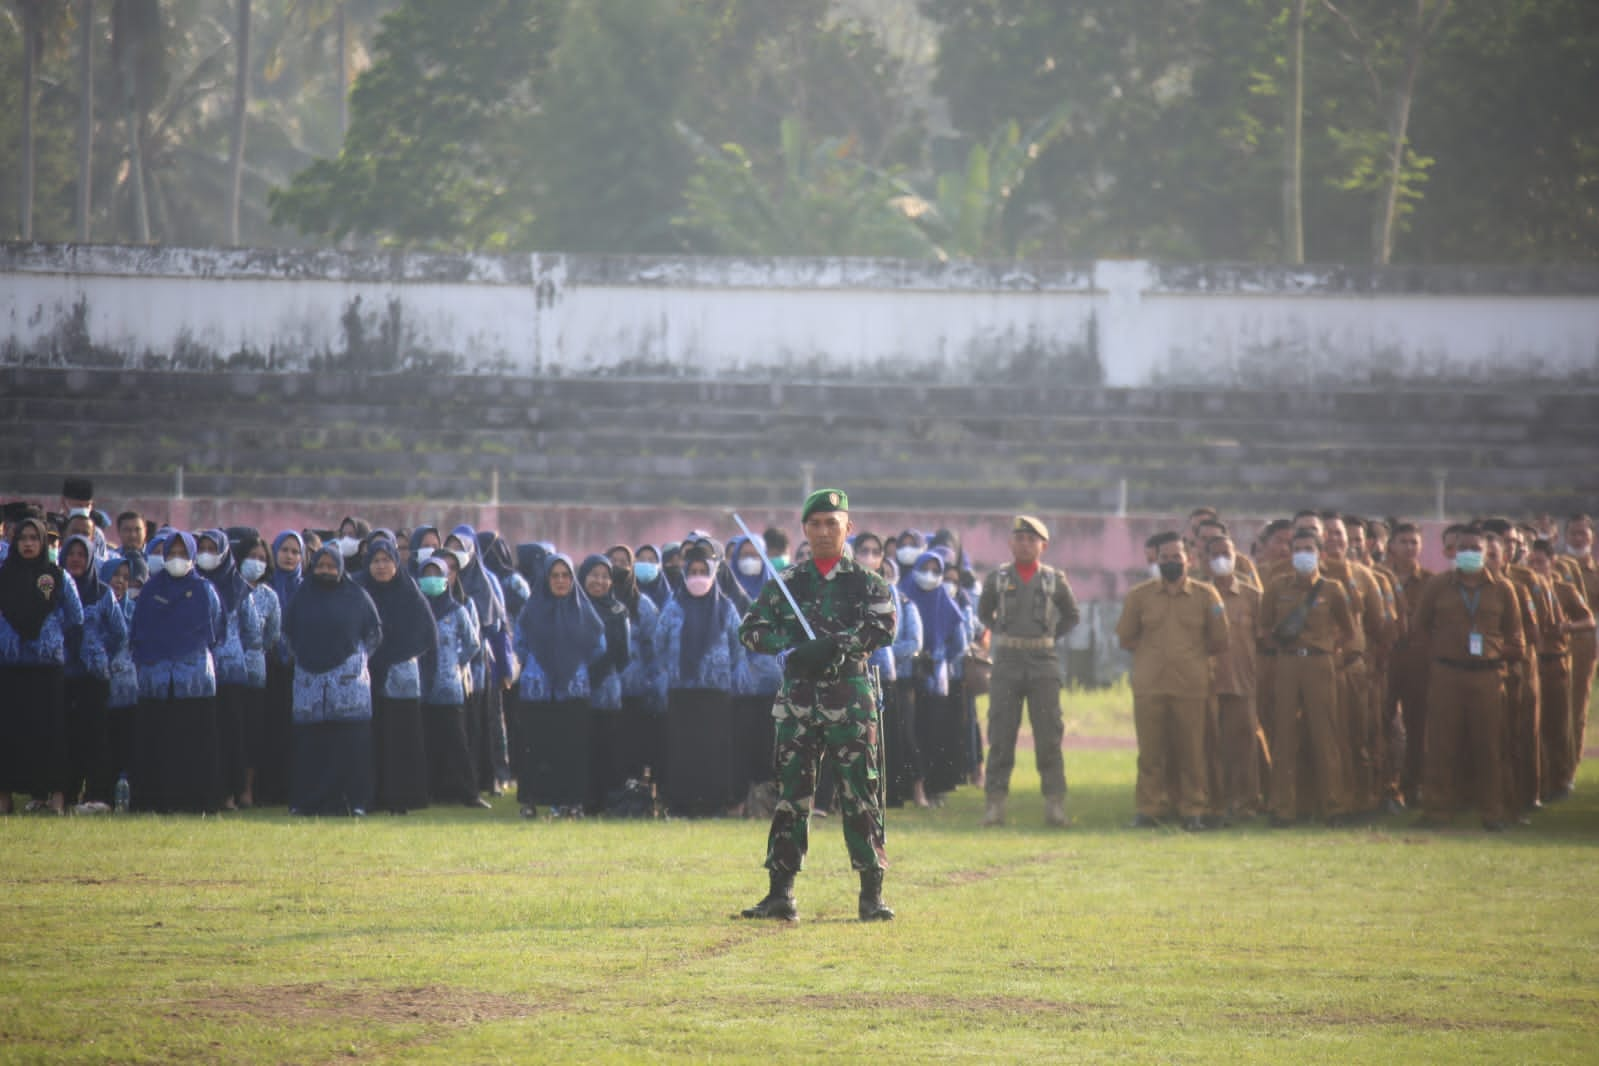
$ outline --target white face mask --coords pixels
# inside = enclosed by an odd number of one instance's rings
[[[1231,576],[1234,570],[1234,565],[1232,557],[1226,556],[1211,558],[1209,565],[1210,570],[1213,575],[1219,577]]]
[[[930,591],[939,587],[943,582],[942,575],[932,571],[916,571],[912,577],[916,585],[924,591]]]
[[[434,553],[436,549],[432,547],[421,547],[416,550],[415,557],[419,565],[425,563]]]
[[[199,552],[196,557],[196,563],[201,570],[210,571],[217,569],[221,563],[221,557],[218,553],[210,552]]]
[[[703,596],[710,591],[714,579],[709,575],[688,575],[683,579],[685,587],[692,596],[698,597]]]
[[[1579,558],[1585,558],[1591,553],[1591,546],[1585,545],[1580,548],[1568,545],[1567,551],[1569,555]]]
[[[902,567],[907,567],[913,566],[921,553],[920,549],[913,547],[899,547],[896,552],[896,557]]]
[[[358,539],[353,537],[340,537],[337,542],[341,556],[345,558],[350,558],[355,556],[359,549],[360,543]]]
[[[265,574],[267,567],[264,561],[252,557],[243,561],[240,566],[241,573],[246,580],[252,583],[257,582]]]
[[[180,557],[165,559],[164,566],[167,573],[174,578],[183,578],[191,572],[192,564],[189,559]]]
[[[746,576],[756,576],[762,573],[764,569],[762,561],[758,558],[745,556],[739,559],[737,565],[740,572]]]
[[[471,553],[465,550],[454,550],[453,553],[457,561],[459,570],[466,568],[471,561]]]
[[[1316,572],[1318,568],[1319,553],[1312,551],[1293,552],[1292,559],[1293,566],[1296,572],[1302,575],[1308,575]]]

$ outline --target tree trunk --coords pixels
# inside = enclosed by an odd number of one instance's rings
[[[21,7],[23,47],[21,138],[22,155],[18,207],[18,234],[22,240],[31,240],[34,191],[35,153],[34,132],[36,71],[40,30],[38,13],[31,3]]]
[[[347,38],[347,20],[345,3],[341,0],[335,9],[336,31],[335,37],[339,115],[339,127],[341,148],[344,139],[348,132],[349,118],[348,100],[349,96]]]
[[[249,86],[251,0],[238,0],[235,42],[236,61],[235,92],[233,106],[228,204],[228,242],[236,247],[240,242],[240,206]]]
[[[1408,120],[1413,100],[1415,84],[1426,45],[1437,30],[1450,4],[1450,0],[1436,0],[1430,13],[1427,9],[1429,0],[1416,0],[1416,25],[1407,53],[1403,80],[1394,93],[1389,123],[1389,143],[1385,187],[1379,200],[1374,229],[1374,262],[1380,266],[1388,265],[1391,259],[1395,225],[1397,218],[1398,187],[1401,178],[1408,128]]]
[[[149,243],[151,239],[148,206],[142,161],[142,157],[133,52],[133,48],[123,48],[121,54],[123,101],[129,163],[129,179],[135,224],[135,236],[138,243]]]
[[[93,110],[94,87],[93,68],[93,26],[94,0],[79,0],[80,44],[78,143],[78,182],[76,204],[76,239],[80,242],[88,242],[91,236]]]
[[[1304,75],[1304,25],[1306,0],[1290,0],[1288,60],[1289,66],[1289,86],[1286,94],[1285,139],[1283,257],[1288,264],[1303,264],[1304,250],[1302,190]]]

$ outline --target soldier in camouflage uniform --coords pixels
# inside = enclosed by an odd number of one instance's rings
[[[780,576],[817,635],[810,640],[776,582],[767,582],[740,625],[740,640],[753,652],[778,655],[785,675],[772,712],[777,720],[774,759],[779,795],[770,830],[766,861],[770,883],[768,896],[741,913],[747,918],[797,919],[793,883],[807,853],[809,819],[820,758],[830,753],[837,768],[844,838],[853,867],[860,875],[859,918],[864,921],[893,919],[895,913],[882,902],[881,891],[886,859],[883,815],[878,792],[880,769],[876,694],[866,666],[870,653],[893,642],[897,625],[895,602],[887,582],[842,554],[851,528],[846,494],[825,488],[807,497],[801,517],[812,558],[785,569]]]

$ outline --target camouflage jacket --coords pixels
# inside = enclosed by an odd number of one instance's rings
[[[840,560],[825,578],[811,561],[786,568],[779,578],[788,588],[818,637],[831,635],[838,641],[838,655],[822,679],[797,678],[788,667],[774,705],[774,717],[802,716],[812,710],[829,719],[871,715],[872,689],[865,668],[871,652],[891,645],[897,632],[897,614],[892,590],[881,577],[862,568],[846,557]],[[798,646],[808,638],[776,583],[768,580],[739,626],[739,639],[752,653],[775,654]]]

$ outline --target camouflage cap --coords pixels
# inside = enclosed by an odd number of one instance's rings
[[[849,512],[849,502],[847,494],[838,489],[824,488],[811,493],[806,499],[802,511],[802,523],[815,513]]]
[[[1043,540],[1049,541],[1049,534],[1047,528],[1043,522],[1035,517],[1027,515],[1017,515],[1013,523],[1012,532],[1026,532],[1031,533]]]

